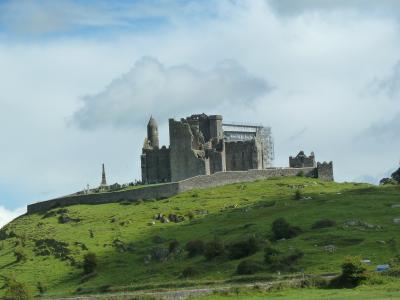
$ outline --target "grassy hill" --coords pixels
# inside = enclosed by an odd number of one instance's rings
[[[400,188],[395,186],[377,187],[368,184],[323,182],[315,179],[298,177],[272,179],[250,183],[236,184],[211,189],[187,192],[168,199],[132,203],[126,202],[97,205],[79,205],[56,209],[46,213],[21,216],[0,231],[0,283],[11,275],[30,286],[37,293],[38,282],[44,287],[47,295],[65,295],[80,292],[98,292],[102,290],[135,289],[161,284],[165,286],[206,283],[213,281],[239,280],[246,276],[234,274],[241,259],[232,260],[225,256],[209,261],[201,255],[189,258],[184,248],[187,242],[194,239],[200,239],[206,242],[216,239],[228,246],[249,236],[255,236],[262,242],[271,237],[271,223],[279,217],[283,217],[292,225],[301,228],[301,234],[293,238],[274,242],[273,246],[284,253],[298,248],[305,254],[295,265],[295,269],[314,274],[320,274],[340,271],[340,265],[346,255],[358,255],[371,260],[373,265],[386,263],[398,253],[400,226],[392,220],[400,217]],[[83,277],[81,266],[84,254],[89,252],[96,253],[98,264],[96,275]],[[164,223],[153,219],[158,212],[165,215],[172,214],[185,217],[185,221]],[[259,279],[277,276],[276,270],[272,271],[266,267],[251,278]],[[313,223],[323,219],[335,221],[336,225],[326,228],[312,229]],[[181,278],[182,270],[191,266],[198,274],[189,280]],[[260,250],[249,258],[263,264],[264,251]],[[179,244],[171,254],[167,253],[172,240],[177,240]],[[22,260],[17,262],[14,252],[23,252]],[[333,253],[326,250],[327,245],[333,245]],[[300,191],[299,200],[295,200],[296,191]]]

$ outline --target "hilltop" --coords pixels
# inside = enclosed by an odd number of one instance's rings
[[[243,280],[247,277],[259,280],[275,278],[278,272],[265,266],[263,249],[267,239],[272,239],[271,224],[282,216],[290,225],[299,229],[299,234],[293,238],[274,241],[272,246],[285,254],[297,249],[304,254],[289,270],[280,270],[282,275],[303,271],[307,274],[338,273],[345,255],[359,255],[363,258],[371,260],[372,266],[389,262],[398,252],[400,225],[400,188],[396,186],[373,186],[368,184],[324,182],[318,179],[298,177],[288,177],[233,184],[215,188],[189,191],[167,199],[132,202],[122,200],[118,203],[91,205],[77,205],[21,216],[3,228],[0,233],[0,272],[2,284],[7,277],[12,276],[28,285],[38,294],[38,286],[42,287],[46,295],[65,295],[144,288],[154,286],[174,286]],[[254,236],[260,244],[259,250],[245,258],[233,259],[226,255],[208,261],[202,254],[190,258],[184,246],[191,240],[200,240],[206,242],[217,240],[226,247]],[[255,275],[238,275],[235,270],[241,261],[249,258],[263,266]],[[83,276],[82,266],[83,256],[90,252],[95,253],[98,261],[97,272],[89,276]],[[182,272],[189,268],[194,270],[189,279],[183,278]],[[15,251],[22,251],[24,258],[16,262]],[[319,228],[316,222],[322,220],[329,224],[324,228]]]

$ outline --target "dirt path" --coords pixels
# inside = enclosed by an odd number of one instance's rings
[[[151,290],[147,291],[123,292],[112,294],[106,294],[85,296],[81,296],[61,298],[47,298],[53,300],[126,300],[139,299],[142,297],[151,299],[174,300],[183,300],[192,297],[206,296],[218,292],[225,292],[234,291],[239,288],[259,288],[263,290],[267,290],[283,284],[287,286],[288,285],[294,287],[299,286],[303,280],[301,279],[291,279],[289,280],[285,280],[265,282],[260,282],[241,284],[227,284],[220,286],[200,287],[184,288],[172,290],[158,291]]]

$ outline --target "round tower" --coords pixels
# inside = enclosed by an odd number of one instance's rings
[[[159,147],[158,126],[154,118],[151,116],[147,126],[147,137],[149,142],[151,146],[155,148],[159,148]]]

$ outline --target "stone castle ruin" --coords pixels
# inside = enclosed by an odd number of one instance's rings
[[[179,120],[169,119],[169,127],[170,147],[159,146],[158,128],[155,120],[151,117],[147,126],[147,136],[144,142],[141,158],[142,182],[148,184],[166,182],[174,182],[200,175],[210,175],[217,172],[234,171],[245,171],[253,169],[264,169],[272,165],[273,155],[273,145],[270,128],[266,128],[261,125],[252,125],[228,123],[224,125],[222,115],[212,115],[198,114]]]
[[[107,185],[104,164],[102,166],[102,176],[100,187],[93,189],[87,189],[74,194],[28,205],[28,213],[41,212],[57,207],[79,204],[97,204],[121,201],[136,201],[148,199],[162,199],[173,196],[182,192],[195,189],[204,189],[228,184],[266,179],[272,177],[295,176],[305,176],[333,182],[333,162],[316,162],[313,151],[308,157],[302,150],[294,157],[289,157],[289,167],[272,167],[274,156],[273,142],[270,128],[258,125],[231,123],[224,123],[221,115],[212,115],[198,114],[179,120],[169,119],[169,131],[170,145],[160,147],[158,129],[155,119],[151,117],[147,126],[147,136],[144,141],[141,158],[142,183],[138,182],[120,185],[119,184]],[[132,185],[142,185],[131,189]]]

